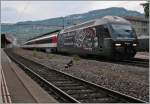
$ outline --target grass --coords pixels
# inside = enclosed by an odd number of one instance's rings
[[[44,55],[39,55],[37,51],[35,50],[33,50],[33,55],[32,53],[33,57],[35,57],[41,59],[45,58],[42,56]],[[46,56],[48,59],[51,59],[55,57],[55,55],[50,53],[47,53]]]
[[[33,50],[33,57],[37,57],[37,55],[36,50]]]
[[[73,58],[73,60],[77,62],[80,61],[80,57],[78,55],[74,55]]]
[[[54,58],[56,56],[53,54],[49,54],[51,53],[47,54],[47,57],[50,59]]]
[[[40,56],[36,50],[33,50],[33,57],[35,57],[39,59],[43,59],[44,58],[41,54]]]
[[[15,52],[18,53],[19,53],[19,49],[15,49]]]

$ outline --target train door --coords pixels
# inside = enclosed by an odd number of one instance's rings
[[[101,52],[104,48],[104,42],[105,38],[108,38],[109,37],[109,33],[108,28],[106,25],[101,25],[96,28],[96,32],[98,37],[98,41],[99,45],[98,46]]]
[[[98,37],[98,44],[99,42],[98,46],[100,51],[102,51],[104,38],[103,39],[104,35],[103,37],[104,33],[103,35],[104,31],[103,33],[104,29],[103,25],[101,25],[96,28],[96,33]]]
[[[64,44],[64,36],[63,35],[65,34],[58,34],[58,40],[59,40],[57,44],[57,49],[59,52],[63,51],[62,48],[63,50]]]

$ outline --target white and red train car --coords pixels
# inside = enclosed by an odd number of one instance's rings
[[[48,33],[42,35],[31,39],[25,42],[22,47],[24,48],[33,49],[38,49],[43,50],[47,52],[56,52],[57,50],[57,43],[58,39],[57,41],[57,35],[60,30],[58,30]]]

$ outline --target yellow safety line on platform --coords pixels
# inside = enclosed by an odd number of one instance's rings
[[[1,88],[2,84],[2,70],[1,72],[2,68],[0,64],[0,104],[2,104],[2,86]]]
[[[4,72],[3,74],[3,70],[1,70],[2,80],[1,88],[2,90],[1,94],[2,92],[2,97],[3,101],[5,104],[10,103],[8,104],[12,103],[10,95],[8,89],[6,82]]]

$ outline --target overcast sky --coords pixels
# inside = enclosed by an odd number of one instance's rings
[[[129,10],[132,10],[144,13],[143,7],[139,4],[146,2],[144,1],[2,1],[1,4],[1,22],[4,23],[15,23],[21,21],[35,20],[39,20],[51,18],[60,17],[69,15],[73,14],[84,13],[92,10],[109,8],[110,7],[123,7]]]

